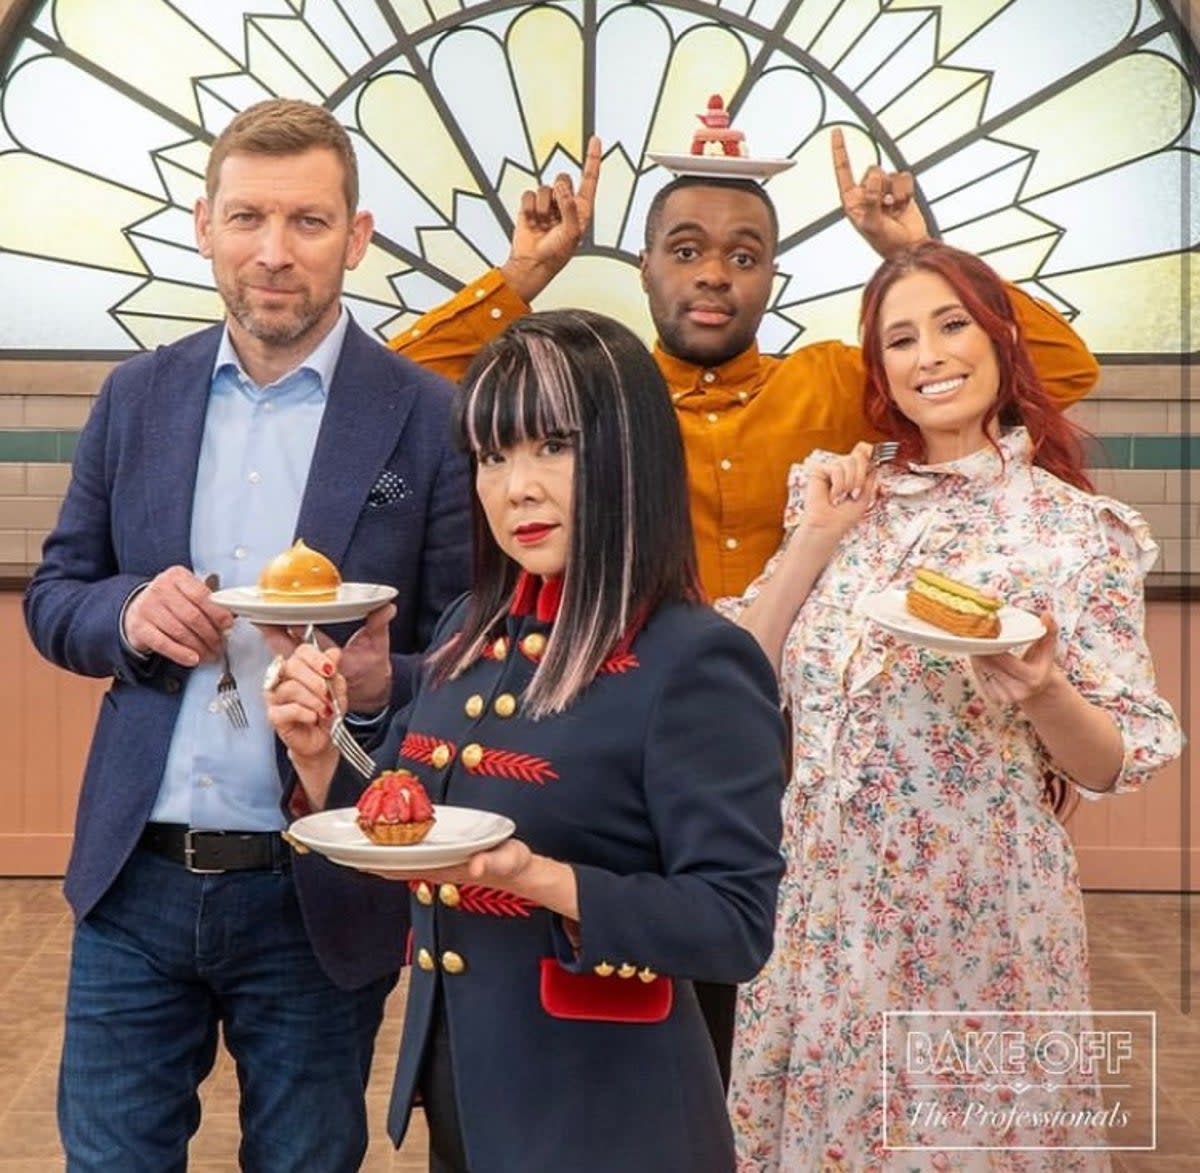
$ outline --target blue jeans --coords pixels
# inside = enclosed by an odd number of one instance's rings
[[[214,1065],[219,1025],[237,1068],[240,1089],[241,1167],[251,1173],[352,1173],[360,1167],[367,1141],[364,1094],[376,1035],[393,976],[351,993],[335,987],[319,967],[305,932],[289,870],[198,875],[156,855],[137,850],[101,902],[75,929],[59,1090],[59,1123],[70,1173],[174,1173],[187,1169],[187,1146],[200,1121],[198,1086]]]

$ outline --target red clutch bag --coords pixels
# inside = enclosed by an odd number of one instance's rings
[[[553,1017],[572,1020],[627,1023],[656,1023],[667,1019],[673,1003],[673,984],[671,978],[658,976],[648,983],[637,977],[621,978],[614,974],[606,977],[587,972],[575,973],[564,969],[555,958],[542,958],[540,962],[540,999],[543,1009]]]

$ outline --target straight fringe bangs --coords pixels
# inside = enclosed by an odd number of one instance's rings
[[[603,663],[627,633],[636,598],[637,481],[635,477],[636,448],[627,400],[638,389],[626,387],[617,356],[583,311],[564,311],[522,319],[486,351],[463,383],[458,416],[459,438],[476,463],[480,453],[553,436],[571,437],[576,447],[571,531],[559,613],[524,698],[523,710],[532,720],[564,711],[594,679]],[[434,680],[460,676],[478,657],[487,643],[501,634],[519,569],[498,548],[475,499],[476,589],[459,639],[433,656]]]

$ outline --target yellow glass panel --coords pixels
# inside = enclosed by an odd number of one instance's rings
[[[208,145],[193,141],[155,152],[159,172],[172,202],[181,207],[192,208],[196,199],[204,193],[204,180],[209,152]]]
[[[886,130],[894,137],[898,137],[952,102],[973,87],[986,80],[986,76],[976,71],[939,67],[929,71],[880,112],[880,120]]]
[[[1186,316],[1193,348],[1200,337],[1200,265],[1191,257],[1186,315],[1184,306],[1183,257],[1175,254],[1071,274],[1059,275],[1045,282],[1059,295],[1080,309],[1079,326],[1089,347],[1096,351],[1112,353],[1166,352],[1179,351]]]
[[[411,33],[423,28],[432,22],[429,7],[421,0],[388,0],[389,5],[399,18],[405,30]]]
[[[390,73],[373,79],[364,89],[359,104],[359,125],[376,145],[426,198],[449,220],[453,215],[456,189],[479,195],[479,188],[422,86],[410,75]]]
[[[659,110],[649,136],[648,151],[681,154],[688,153],[697,121],[697,115],[704,110],[709,96],[715,93],[728,100],[742,82],[748,65],[745,46],[731,31],[710,25],[700,27],[685,34],[676,45],[667,68]]]
[[[636,173],[622,150],[614,150],[606,155],[603,161],[593,218],[594,241],[601,246],[618,247],[623,229],[626,211],[634,188]]]
[[[199,122],[200,114],[193,90],[193,79],[242,71],[241,63],[233,59],[167,5],[154,0],[123,0],[119,19],[114,17],[111,4],[102,4],[92,0],[57,0],[54,9],[55,22],[63,40],[71,49],[188,119]]]
[[[1160,150],[1175,140],[1185,129],[1187,81],[1175,63],[1157,55],[1141,54],[1123,58],[1005,125],[999,135],[1007,141],[1031,147],[1036,152],[1023,194],[1030,197],[1137,157]]]
[[[1041,240],[1048,236],[1057,238],[1060,231],[1058,227],[1019,208],[1007,207],[949,230],[944,235],[946,242],[967,251],[980,254],[1010,245],[1031,240]]]
[[[409,270],[392,255],[372,241],[358,267],[346,273],[344,287],[348,295],[399,306],[401,301],[390,279]]]
[[[489,262],[455,229],[447,228],[421,230],[417,233],[423,255],[434,265],[464,284],[478,277],[482,271],[489,267]]]
[[[951,0],[938,4],[931,4],[929,0],[890,0],[888,11],[911,10],[928,11],[932,8],[936,9],[938,16],[937,56],[943,58],[959,45],[963,43],[998,12],[1009,4],[1012,0]]]
[[[132,334],[138,345],[144,349],[153,349],[161,345],[168,345],[214,323],[210,320],[171,319],[120,312],[116,312],[116,316],[124,328]]]
[[[539,296],[537,306],[538,310],[581,307],[611,316],[624,323],[648,344],[653,342],[655,335],[645,296],[641,288],[639,271],[637,266],[609,258],[584,255],[574,258]]]
[[[840,199],[833,170],[830,138],[832,127],[822,127],[794,154],[795,166],[771,178],[765,186],[776,206],[780,223],[780,235],[785,238],[821,217],[840,207]],[[874,142],[860,127],[850,124],[841,124],[855,177],[859,177],[868,166],[879,162],[878,151]]]
[[[264,32],[252,21],[247,27],[247,51],[249,63],[249,72],[269,90],[276,95],[302,99],[319,105],[324,96],[298,69],[294,64]]]
[[[497,186],[497,193],[500,203],[513,217],[517,216],[523,192],[538,185],[538,176],[510,161],[505,161],[500,180]]]
[[[799,5],[796,13],[788,27],[786,36],[787,40],[802,48],[807,48],[825,25],[834,11],[838,8],[842,0],[808,0]]]
[[[858,289],[852,289],[777,310],[780,316],[802,328],[804,333],[799,342],[803,344],[821,340],[840,340],[849,344],[857,344],[857,323],[862,292]]]
[[[880,6],[877,0],[842,0],[834,16],[822,30],[810,50],[816,59],[830,66],[834,66],[862,35],[864,31],[879,13]]]
[[[0,156],[0,248],[131,273],[146,273],[145,266],[124,236],[124,228],[163,209],[164,204],[44,158],[15,152]]]
[[[435,20],[439,20],[453,16],[462,10],[463,5],[456,0],[429,0],[427,5]]]
[[[1027,280],[1039,273],[1059,239],[1056,233],[1038,239],[989,250],[983,254],[985,260],[1003,276],[1010,280]]]
[[[967,135],[979,125],[987,95],[987,86],[984,77],[979,77],[973,86],[905,134],[897,137],[897,144],[905,158],[913,162],[918,161],[961,136]]]
[[[120,303],[116,309],[116,313],[191,319],[196,322],[210,322],[223,320],[225,311],[219,295],[215,289],[152,278]]]
[[[345,81],[347,74],[334,57],[326,50],[310,27],[298,18],[256,17],[247,22],[276,46],[317,89],[323,95],[330,93]]]
[[[516,21],[509,35],[509,54],[518,96],[532,147],[534,161],[541,168],[558,145],[576,160],[582,158],[583,82],[583,47],[580,28],[566,13],[552,7],[537,7]]]

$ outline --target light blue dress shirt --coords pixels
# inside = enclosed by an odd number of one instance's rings
[[[226,331],[219,347],[211,383],[199,459],[190,534],[192,564],[198,577],[218,573],[222,587],[254,585],[264,564],[291,545],[328,392],[349,323],[344,308],[334,328],[295,370],[260,389],[243,371]],[[199,665],[188,678],[151,821],[186,824],[194,828],[259,831],[280,829],[286,824],[280,810],[281,785],[275,755],[275,737],[266,719],[261,693],[263,675],[272,655],[256,628],[239,618],[227,636],[231,665],[249,721],[249,729],[235,729],[217,703],[217,682],[224,666],[219,662]]]

